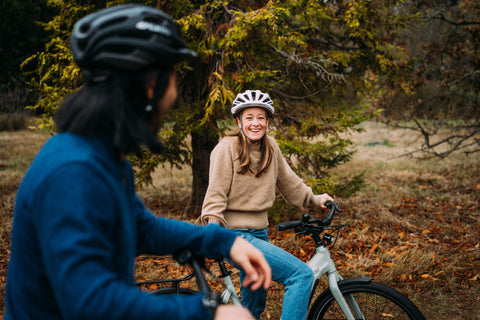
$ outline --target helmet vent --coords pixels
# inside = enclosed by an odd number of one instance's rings
[[[80,26],[80,32],[85,33],[89,30],[90,26],[90,24],[84,24]]]
[[[120,17],[110,20],[108,20],[99,27],[99,29],[103,29],[117,24],[121,24],[122,22],[127,20],[127,17]]]

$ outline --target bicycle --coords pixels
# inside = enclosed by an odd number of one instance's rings
[[[360,320],[373,319],[400,319],[425,320],[424,316],[415,304],[404,295],[396,290],[384,284],[375,282],[369,277],[360,277],[345,279],[338,273],[329,251],[329,246],[334,245],[336,240],[332,233],[337,232],[341,229],[341,211],[336,203],[326,202],[326,206],[330,211],[327,217],[323,219],[311,219],[308,214],[304,214],[301,220],[281,223],[276,226],[279,231],[292,229],[296,232],[296,236],[303,235],[309,236],[314,240],[316,247],[307,264],[314,272],[314,280],[311,291],[309,312],[307,316],[307,320],[334,319]],[[147,283],[170,282],[174,283],[173,287],[160,289],[153,292],[155,294],[192,294],[197,291],[179,287],[180,283],[196,276],[200,291],[206,292],[210,291],[201,267],[202,263],[194,262],[198,266],[194,267],[195,273],[180,279],[153,281]],[[227,303],[231,300],[235,304],[241,304],[231,278],[230,273],[222,260],[218,260],[222,278],[226,287],[221,296],[222,302]],[[324,273],[328,279],[328,287],[311,303],[320,280]],[[331,226],[335,213],[339,214],[339,225]]]

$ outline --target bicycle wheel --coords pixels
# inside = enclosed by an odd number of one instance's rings
[[[169,295],[173,294],[184,295],[193,295],[199,293],[198,291],[193,290],[185,288],[179,288],[170,287],[166,288],[161,288],[150,292],[151,294],[156,295]]]
[[[349,297],[353,297],[362,314],[354,314],[356,320],[366,320],[393,319],[400,320],[404,319],[421,320],[425,319],[423,315],[413,302],[412,302],[405,296],[399,292],[383,284],[373,282],[357,283],[341,283],[340,281],[339,286],[341,291],[350,307],[353,313],[352,305],[349,301]],[[309,312],[308,316],[308,320],[320,320],[347,319],[329,290],[327,290],[316,299]]]

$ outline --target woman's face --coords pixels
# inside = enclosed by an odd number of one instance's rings
[[[266,113],[265,109],[252,107],[244,110],[242,112],[239,118],[237,120],[237,125],[242,129],[243,124],[243,132],[250,140],[257,141],[261,139],[265,134],[268,126],[269,120]],[[241,121],[240,123],[240,118],[241,116]],[[251,141],[248,142],[251,143]]]

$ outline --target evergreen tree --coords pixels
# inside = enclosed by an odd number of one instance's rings
[[[363,103],[371,89],[368,74],[381,74],[401,82],[403,70],[409,67],[409,60],[402,45],[395,45],[391,37],[398,28],[403,28],[408,19],[398,8],[398,1],[363,0],[351,1],[252,1],[244,0],[222,1],[165,1],[142,1],[161,9],[175,18],[182,28],[188,46],[199,53],[199,59],[193,64],[179,66],[180,97],[177,109],[169,114],[161,135],[169,151],[159,157],[146,154],[143,159],[132,158],[139,168],[138,174],[141,179],[148,181],[150,171],[160,163],[167,161],[176,165],[190,164],[192,168],[193,182],[189,213],[198,214],[208,183],[209,155],[221,135],[233,124],[229,110],[236,93],[248,89],[259,89],[269,93],[276,105],[273,134],[295,170],[318,192],[338,193],[356,189],[348,188],[352,181],[358,183],[359,179],[329,176],[330,169],[350,160],[354,152],[351,141],[340,134],[355,130],[357,124],[372,116],[373,111]],[[54,2],[60,5],[60,14],[45,27],[54,33],[44,52],[27,61],[38,63],[39,80],[33,83],[44,93],[44,99],[36,106],[45,109],[45,123],[49,123],[61,97],[81,85],[78,69],[73,65],[68,50],[68,34],[79,17],[102,6],[102,2],[84,6],[70,0]],[[120,4],[125,1],[110,1],[104,5]]]

